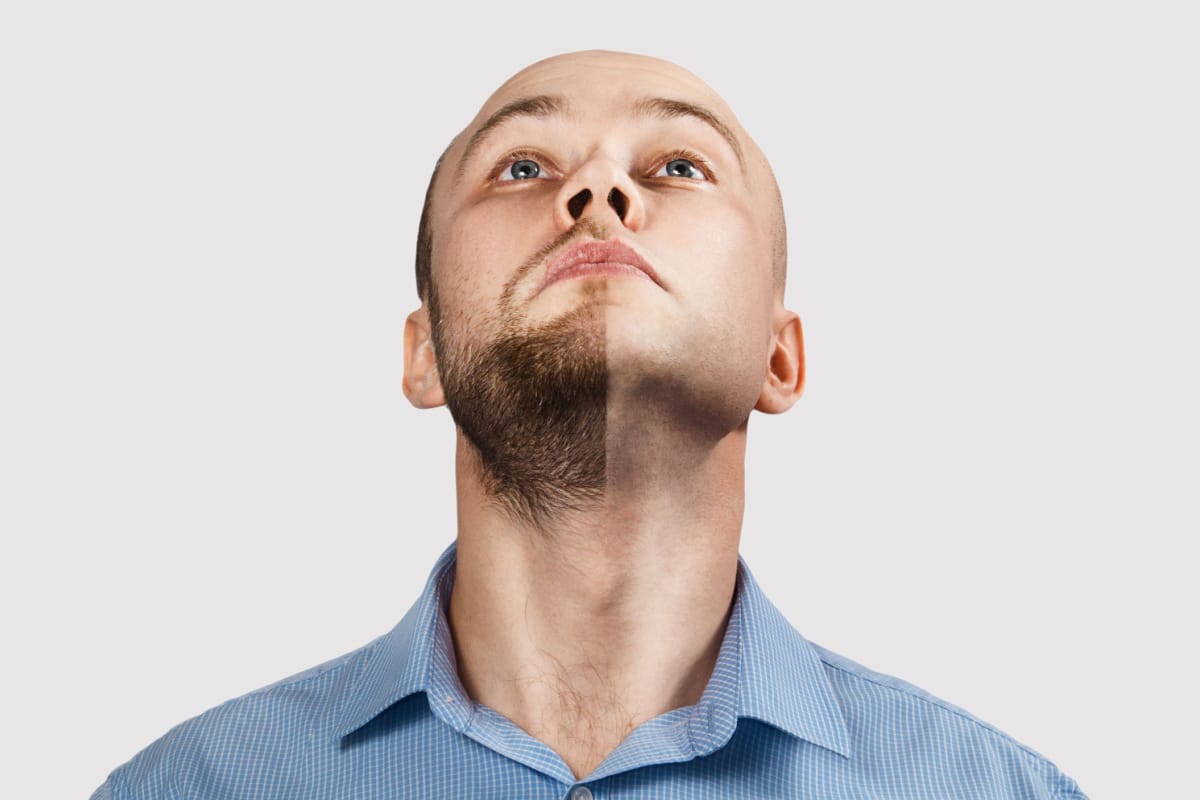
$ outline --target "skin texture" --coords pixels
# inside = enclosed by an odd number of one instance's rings
[[[468,694],[550,746],[582,780],[635,728],[666,711],[697,703],[711,675],[732,605],[743,511],[745,443],[750,412],[786,412],[803,391],[804,362],[800,320],[783,306],[784,237],[780,197],[767,161],[723,100],[696,76],[672,63],[640,55],[593,50],[554,56],[527,67],[498,88],[445,153],[428,198],[429,290],[405,324],[405,393],[417,408],[448,406],[456,422],[458,563],[448,612],[460,680]],[[586,239],[619,240],[651,264],[660,282],[634,276],[573,278],[540,288],[547,266],[567,246]],[[468,142],[492,114],[512,101],[538,95],[562,97],[570,114],[514,117],[495,127],[464,161]],[[736,144],[694,117],[636,115],[639,98],[660,97],[703,105],[725,123]]]

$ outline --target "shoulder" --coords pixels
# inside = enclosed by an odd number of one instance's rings
[[[348,679],[353,676],[377,640],[361,648],[222,703],[176,725],[110,774],[92,796],[93,800],[123,800],[135,798],[179,798],[235,795],[269,789],[265,795],[281,796],[302,793],[300,772],[319,724],[331,714]]]
[[[961,782],[963,796],[976,796],[968,790],[977,788],[981,797],[1000,787],[1007,796],[1062,800],[1086,797],[1075,782],[1043,755],[975,715],[903,679],[874,670],[809,641],[825,668],[826,674],[842,706],[856,755],[887,758],[892,765],[908,764],[913,771],[940,774],[946,780]]]

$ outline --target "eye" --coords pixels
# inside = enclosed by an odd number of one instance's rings
[[[528,180],[540,177],[543,171],[538,162],[528,158],[517,158],[502,169],[495,180],[500,181]]]
[[[709,180],[708,175],[698,166],[697,162],[704,163],[700,158],[675,156],[664,164],[655,177],[674,177],[704,180]]]

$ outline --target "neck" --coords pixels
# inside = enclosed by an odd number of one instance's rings
[[[697,703],[711,676],[732,605],[744,501],[745,424],[719,438],[671,428],[640,414],[638,424],[629,424],[610,409],[606,433],[606,486],[595,502],[531,523],[514,518],[485,493],[474,448],[459,433],[457,454],[458,534],[456,573],[448,614],[455,644],[459,676],[468,694],[555,749],[581,778],[588,773],[638,724],[671,710]]]

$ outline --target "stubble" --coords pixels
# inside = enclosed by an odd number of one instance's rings
[[[455,422],[477,453],[480,484],[501,509],[515,519],[538,528],[560,513],[594,508],[603,498],[606,480],[606,418],[608,375],[605,347],[605,283],[592,281],[578,289],[580,296],[573,308],[538,326],[528,326],[511,301],[512,292],[507,292],[498,314],[486,321],[485,329],[497,331],[484,343],[469,347],[444,328],[435,292],[431,292],[430,307],[432,333],[445,400]],[[575,237],[574,229],[554,243],[558,246]]]

